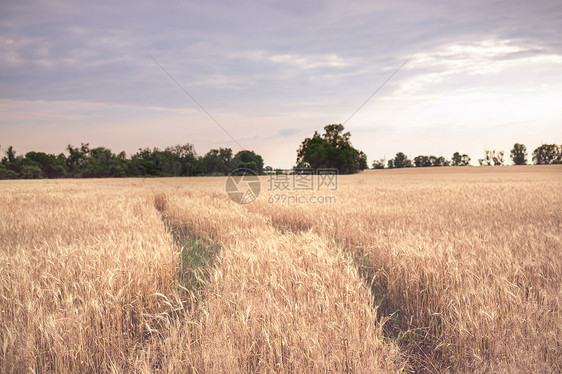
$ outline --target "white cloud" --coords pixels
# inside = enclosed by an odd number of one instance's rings
[[[101,120],[114,117],[116,112],[121,113],[129,113],[137,117],[147,113],[153,113],[155,116],[162,112],[179,116],[182,115],[187,116],[199,113],[197,109],[181,108],[166,108],[154,106],[142,106],[124,105],[105,103],[97,103],[73,101],[53,101],[39,100],[35,101],[25,100],[20,100],[0,99],[0,116],[2,120],[0,127],[21,123],[27,124],[43,122],[48,123],[71,122],[83,123],[94,120]]]
[[[269,60],[274,62],[286,64],[293,65],[302,69],[309,69],[323,67],[342,67],[351,66],[350,62],[346,61],[340,57],[334,54],[325,55],[309,56],[303,56],[291,54],[286,54],[282,55],[273,55],[268,58]]]
[[[21,43],[17,41],[12,38],[8,38],[0,36],[0,60],[2,66],[10,67],[14,67],[19,65],[23,63],[24,61],[18,50]]]
[[[408,68],[412,71],[422,71],[401,83],[401,87],[397,94],[413,94],[423,92],[432,88],[439,84],[444,85],[455,83],[455,89],[465,89],[470,86],[470,80],[480,86],[484,85],[478,77],[490,76],[494,78],[488,82],[491,88],[497,86],[497,79],[504,73],[510,73],[504,83],[511,84],[516,76],[519,81],[526,79],[532,72],[537,70],[554,72],[559,70],[562,63],[562,55],[549,53],[542,48],[534,46],[518,45],[509,40],[486,40],[476,43],[453,44],[440,47],[433,51],[416,54]],[[465,81],[461,86],[458,81]]]
[[[246,59],[256,61],[267,61],[283,65],[291,66],[300,69],[310,69],[326,67],[335,68],[349,67],[355,65],[354,59],[345,59],[335,54],[315,54],[311,55],[301,54],[277,54],[261,50],[254,50],[242,52],[232,53],[228,55],[229,58],[238,59]]]

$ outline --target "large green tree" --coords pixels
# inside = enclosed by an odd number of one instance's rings
[[[455,152],[452,157],[451,161],[451,165],[454,166],[468,166],[470,162],[470,158],[468,155],[464,154],[461,155],[459,152]]]
[[[232,164],[235,168],[245,168],[250,169],[259,174],[263,174],[263,170],[264,164],[263,158],[259,155],[252,151],[246,150],[242,150],[235,155],[233,159]]]
[[[503,165],[504,161],[504,151],[500,151],[492,150],[494,151],[486,150],[485,151],[485,158],[483,158],[478,160],[480,165],[483,166],[489,166],[493,164],[495,166],[499,166]]]
[[[233,160],[232,149],[228,148],[221,148],[217,149],[212,149],[206,154],[201,158],[201,163],[203,170],[204,174],[220,174],[225,175],[229,173],[233,168]]]
[[[537,148],[533,152],[533,158],[534,162],[538,165],[547,164],[557,164],[562,163],[562,145],[558,146],[555,144],[544,144]]]
[[[88,178],[119,177],[123,177],[127,175],[126,170],[125,156],[124,152],[117,156],[109,149],[102,147],[97,147],[89,150],[88,157],[85,157],[81,165],[81,169],[80,176]]]
[[[419,155],[414,158],[414,163],[415,167],[427,167],[432,166],[430,158],[427,156]]]
[[[0,163],[0,179],[13,179],[17,178],[18,174],[14,171],[6,168],[6,166],[2,163]]]
[[[25,162],[26,166],[38,167],[41,171],[40,175],[44,177],[51,178],[56,178],[65,176],[66,172],[65,168],[66,158],[64,154],[60,154],[57,156],[53,154],[48,154],[41,152],[28,152],[25,156]]]
[[[177,165],[179,165],[179,170],[175,170],[174,173],[175,176],[191,176],[196,175],[199,169],[199,162],[197,154],[193,145],[189,143],[186,143],[182,145],[179,144],[174,146],[167,147],[164,151],[170,153],[172,158]]]
[[[413,166],[411,161],[403,152],[399,152],[395,155],[394,159],[389,160],[388,167],[389,168],[400,168],[411,167]]]
[[[510,156],[514,165],[526,165],[527,163],[527,151],[525,145],[519,143],[515,143],[510,153]]]
[[[428,156],[420,155],[415,157],[413,161],[415,166],[418,167],[426,167],[445,166],[449,166],[449,161],[447,160],[442,156],[438,157],[434,156]]]
[[[198,174],[200,170],[200,162],[192,144],[186,143],[187,144],[168,147],[163,151],[155,147],[152,151],[148,148],[142,149],[127,163],[129,167],[129,175],[170,176],[190,176]]]
[[[374,160],[372,164],[372,169],[384,169],[385,167],[385,161],[384,159],[380,159],[378,160]]]
[[[350,141],[351,134],[348,132],[343,133],[345,127],[341,124],[331,124],[324,127],[325,133],[321,135],[317,132],[310,138],[306,138],[301,144],[297,152],[297,157],[296,168],[311,168],[315,169],[322,168],[333,168],[338,169],[339,173],[344,174],[354,173],[361,170],[368,169],[367,158],[365,153],[354,148]]]
[[[7,171],[3,175],[7,178],[17,177],[22,170],[23,166],[23,156],[16,156],[16,152],[11,145],[9,146],[6,152],[6,156],[2,158],[2,163]]]

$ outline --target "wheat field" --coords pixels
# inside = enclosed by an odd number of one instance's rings
[[[338,190],[321,192],[335,199],[324,204],[284,204],[271,202],[267,176],[261,177],[262,192],[256,202],[240,206],[229,199],[224,190],[225,177],[134,179],[0,181],[0,372],[145,373],[291,373],[464,372],[547,373],[562,372],[562,166],[526,166],[522,167],[456,167],[369,171],[338,178]],[[319,191],[298,192],[309,196]]]

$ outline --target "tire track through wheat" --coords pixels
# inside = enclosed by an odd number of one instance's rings
[[[271,226],[267,218],[262,215],[249,212],[243,207],[233,204],[226,210],[224,204],[230,202],[225,198],[206,198],[204,194],[187,200],[177,195],[169,197],[166,213],[168,219],[176,225],[185,227],[189,231],[221,245],[217,268],[206,290],[204,306],[205,315],[201,322],[200,348],[206,371],[219,372],[227,370],[231,372],[390,372],[401,371],[402,365],[398,350],[383,337],[381,325],[371,307],[370,291],[365,287],[355,269],[346,256],[312,233],[281,233]],[[232,238],[233,229],[237,234]]]

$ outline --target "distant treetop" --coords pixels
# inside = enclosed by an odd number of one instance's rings
[[[325,132],[322,136],[317,132],[310,138],[305,139],[297,151],[297,155],[296,168],[336,168],[342,174],[348,174],[357,172],[368,168],[367,159],[365,153],[354,148],[350,141],[351,134],[349,132],[343,133],[345,127],[341,124],[331,124],[324,127]]]

